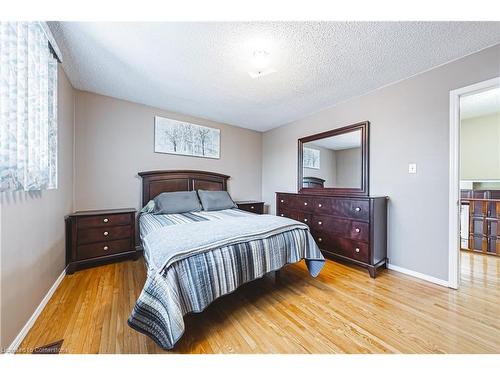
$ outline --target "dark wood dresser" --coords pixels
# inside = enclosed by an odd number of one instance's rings
[[[238,207],[238,209],[258,214],[263,214],[264,212],[264,202],[258,201],[238,201],[234,203],[236,203]]]
[[[387,259],[387,197],[361,197],[327,196],[287,193],[277,193],[277,215],[290,218],[307,224],[316,242],[326,257],[350,262],[368,268],[371,277],[375,277],[378,268],[386,265]]]
[[[82,211],[76,212],[66,217],[66,255],[67,273],[70,274],[77,270],[107,263],[131,258],[136,259],[140,253],[136,251],[135,244],[135,209],[130,208],[128,209],[105,210],[91,211]]]

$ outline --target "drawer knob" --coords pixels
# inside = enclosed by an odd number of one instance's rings
[[[306,217],[304,220],[304,222],[307,222],[308,221]]]
[[[357,212],[361,211],[361,208],[360,207],[356,207],[355,210]]]
[[[254,206],[249,207],[252,209],[254,209]]]
[[[322,225],[322,222],[320,221],[319,220],[318,225]]]
[[[359,233],[360,231],[359,227],[358,229],[357,227],[355,230],[356,233]]]
[[[285,203],[284,202],[283,198],[282,200],[280,200],[281,203]]]
[[[318,241],[321,242],[322,242],[322,238],[318,238]]]
[[[317,205],[319,206],[317,207],[320,207],[321,209],[322,205],[321,203]]]
[[[306,202],[304,202],[304,205],[307,206],[309,204]]]
[[[285,214],[281,214],[279,215],[283,217],[284,215]]]
[[[104,223],[108,223],[109,221],[109,219],[108,218],[104,218],[103,221]]]
[[[358,253],[360,252],[360,249],[359,248],[355,248],[355,252]]]
[[[103,233],[104,236],[108,236],[109,233],[106,231]]]
[[[106,251],[110,248],[108,246],[104,246],[103,249],[104,250]]]

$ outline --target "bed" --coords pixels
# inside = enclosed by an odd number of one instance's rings
[[[262,277],[270,272],[277,271],[287,264],[305,260],[310,274],[314,277],[318,275],[324,264],[324,258],[305,224],[286,218],[269,215],[258,215],[233,208],[217,211],[204,211],[157,215],[145,210],[139,216],[139,229],[147,270],[147,280],[128,320],[129,326],[149,336],[164,350],[171,350],[184,333],[184,314],[202,312],[214,300],[236,290],[239,286]],[[226,191],[228,176],[216,173],[199,171],[154,171],[138,173],[142,180],[142,204],[145,208],[153,198],[164,192],[191,191],[195,190]]]

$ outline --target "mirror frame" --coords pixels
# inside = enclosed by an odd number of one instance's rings
[[[369,121],[362,122],[339,128],[305,137],[298,139],[298,192],[303,194],[324,195],[353,196],[361,196],[365,197],[369,195]],[[357,130],[361,130],[361,146],[362,150],[361,175],[361,188],[303,188],[303,147],[304,143],[351,132]]]

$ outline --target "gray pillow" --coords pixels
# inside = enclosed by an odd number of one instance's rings
[[[211,211],[228,209],[237,207],[227,191],[214,191],[198,190],[198,194],[203,207],[203,210],[207,211]]]
[[[199,201],[196,191],[181,191],[177,192],[166,192],[160,194],[154,198],[154,214],[170,214],[201,211],[202,208]]]

